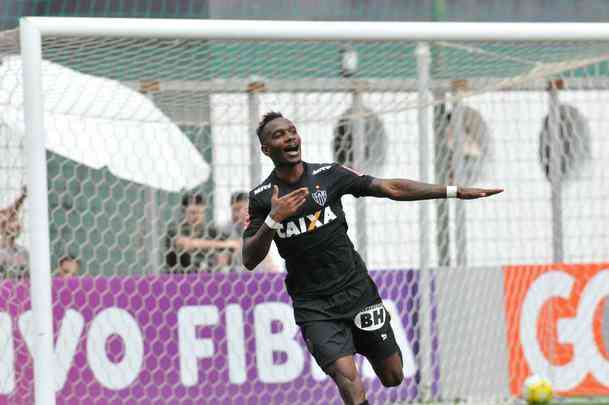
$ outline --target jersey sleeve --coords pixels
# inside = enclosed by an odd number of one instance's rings
[[[269,211],[259,199],[254,198],[252,193],[250,193],[248,213],[249,213],[249,219],[245,230],[242,237],[247,238],[253,236],[263,224]]]
[[[342,165],[336,164],[333,175],[337,178],[335,184],[338,189],[339,196],[340,195],[350,194],[356,197],[365,196],[369,194],[369,190],[373,177],[359,173],[354,170]]]

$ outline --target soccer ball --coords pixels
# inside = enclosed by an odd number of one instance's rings
[[[540,405],[549,404],[553,395],[551,382],[547,378],[537,375],[531,375],[524,380],[523,392],[523,396],[529,405]]]

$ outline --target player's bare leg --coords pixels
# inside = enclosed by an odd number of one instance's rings
[[[399,353],[395,353],[381,361],[374,361],[370,360],[371,364],[382,384],[386,387],[391,387],[398,386],[404,380],[402,359]]]
[[[353,356],[346,356],[338,359],[326,369],[327,374],[332,378],[338,387],[341,397],[346,405],[360,405],[366,401],[366,397],[363,384],[359,375]]]

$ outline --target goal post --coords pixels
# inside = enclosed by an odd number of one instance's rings
[[[180,266],[173,227],[186,192],[203,195],[206,217],[213,218],[204,235],[221,242],[220,222],[230,218],[234,192],[251,188],[250,179],[262,177],[272,168],[268,161],[256,158],[255,115],[279,109],[293,118],[302,135],[305,159],[318,162],[335,160],[378,177],[403,177],[435,182],[441,177],[460,184],[506,187],[504,195],[479,202],[451,202],[445,210],[446,222],[432,218],[433,202],[423,202],[416,210],[406,203],[344,199],[350,235],[363,252],[389,312],[403,351],[406,380],[400,388],[383,389],[367,363],[360,364],[372,401],[483,400],[494,404],[518,395],[519,384],[531,372],[545,372],[565,395],[608,395],[609,387],[602,375],[607,348],[589,347],[599,341],[602,312],[594,307],[594,321],[580,327],[593,331],[579,340],[564,329],[566,313],[591,311],[577,307],[580,301],[600,306],[602,290],[586,290],[585,285],[601,285],[606,271],[609,216],[603,208],[602,185],[609,179],[602,160],[590,150],[609,151],[609,144],[601,136],[607,118],[597,109],[609,96],[609,24],[551,23],[418,23],[24,17],[20,23],[20,43],[3,59],[7,76],[19,70],[21,76],[7,93],[23,88],[22,106],[9,96],[6,106],[22,109],[26,137],[30,268],[30,302],[10,302],[18,311],[2,309],[34,330],[19,344],[33,353],[36,404],[53,404],[56,398],[115,401],[212,400],[218,403],[310,403],[321,398],[329,403],[338,399],[334,386],[310,358],[293,322],[281,274],[260,271],[249,274],[224,264],[224,253],[206,252],[197,270],[169,271],[164,266]],[[82,277],[61,280],[52,276],[57,259],[77,248],[83,266]],[[590,375],[570,374],[584,359],[593,359]],[[359,62],[341,63],[341,52],[359,51]],[[574,338],[576,361],[561,344]],[[292,234],[307,233],[307,222],[294,223]],[[589,317],[579,314],[569,324],[586,323]],[[0,396],[12,392],[8,387],[0,378]],[[22,339],[0,329],[0,338]],[[19,130],[20,119],[2,125]],[[24,315],[31,301],[31,317]]]
[[[20,29],[24,67],[23,71],[24,111],[27,145],[27,159],[28,187],[30,195],[28,202],[31,218],[30,246],[32,319],[35,339],[33,356],[34,360],[35,400],[37,404],[55,404],[53,338],[51,287],[51,259],[50,248],[47,174],[42,81],[41,67],[42,59],[42,32],[33,24],[24,18],[20,25]]]

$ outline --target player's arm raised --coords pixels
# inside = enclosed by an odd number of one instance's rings
[[[446,185],[433,184],[425,183],[407,179],[386,179],[374,178],[370,184],[369,188],[366,193],[367,196],[390,198],[389,199],[400,201],[411,201],[433,199],[441,199],[449,197],[450,191]],[[501,193],[504,189],[493,189],[469,188],[460,186],[456,188],[456,193],[455,197],[461,199],[474,199],[491,196],[495,194]]]
[[[298,210],[305,202],[309,192],[307,188],[303,187],[293,191],[281,197],[278,196],[278,187],[274,185],[271,200],[271,210],[266,220],[254,235],[244,239],[242,254],[244,266],[249,270],[253,270],[267,255],[276,230],[279,229],[281,222],[287,218],[295,214]]]

